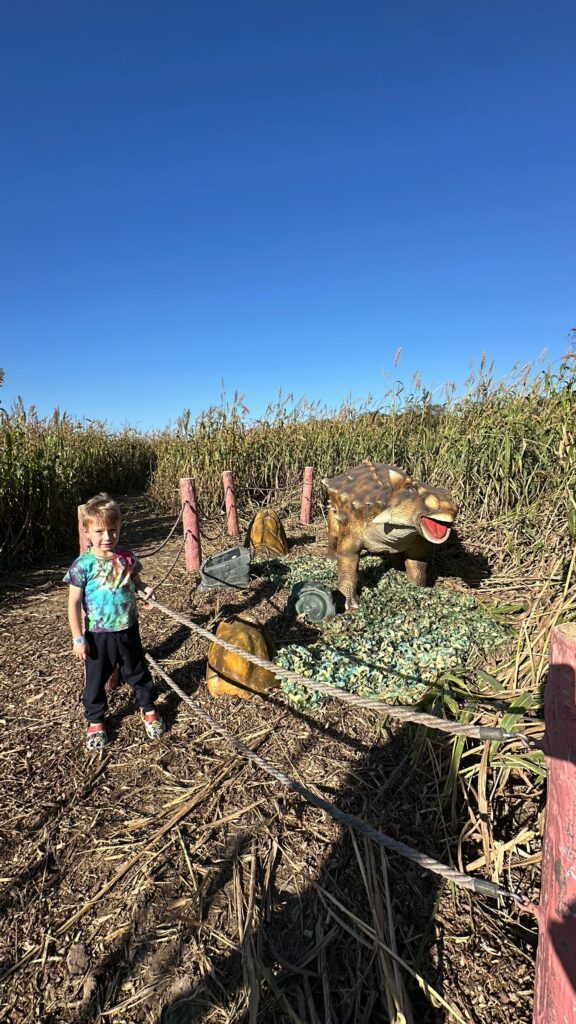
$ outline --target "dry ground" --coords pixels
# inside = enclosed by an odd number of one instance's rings
[[[73,552],[59,563],[4,578],[0,598],[1,766],[2,770],[0,971],[9,973],[2,982],[0,1021],[53,1024],[228,1022],[367,1024],[387,1021],[382,960],[374,937],[387,902],[380,854],[295,797],[234,754],[162,683],[159,705],[170,729],[159,745],[147,743],[128,686],[111,694],[111,746],[101,755],[86,752],[80,703],[81,670],[70,654],[65,588],[59,583]],[[431,799],[429,767],[413,760],[414,731],[388,725],[369,713],[333,704],[315,711],[293,711],[281,693],[248,701],[210,699],[203,684],[206,644],[186,628],[154,611],[140,615],[145,646],[200,706],[288,774],[394,836],[445,861],[456,846],[466,808],[438,827],[438,799]],[[399,953],[443,996],[454,1012],[432,1007],[406,973],[415,1024],[461,1019],[476,1024],[530,1022],[535,934],[530,921],[487,900],[441,886],[437,878],[391,856],[388,877]],[[181,558],[158,594],[162,602],[209,625],[216,614],[249,607],[269,623],[278,644],[302,634],[284,615],[285,595],[254,579],[248,592],[195,595],[195,579],[184,571]],[[143,553],[166,535],[172,521],[154,515],[144,499],[125,499],[124,542]],[[324,528],[286,523],[293,553],[321,551]],[[179,539],[172,539],[159,554],[144,559],[146,580],[161,580],[178,553]],[[205,553],[231,546],[218,524],[211,523]],[[434,741],[429,750],[440,760],[445,740]]]

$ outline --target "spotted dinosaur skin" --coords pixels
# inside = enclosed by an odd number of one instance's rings
[[[336,557],[338,564],[338,586],[345,599],[347,611],[358,606],[357,586],[360,551],[404,553],[406,577],[417,586],[426,586],[427,564],[432,547],[448,540],[458,509],[445,489],[433,487],[411,477],[398,467],[366,461],[340,475],[322,480],[328,491],[328,554]]]

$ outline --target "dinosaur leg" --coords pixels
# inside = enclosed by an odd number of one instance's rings
[[[407,579],[416,586],[426,587],[427,583],[427,566],[429,554],[429,544],[422,538],[419,537],[414,539],[410,546],[405,553],[405,570]]]
[[[327,510],[327,523],[328,535],[327,558],[334,559],[337,555],[337,545],[339,533],[339,525],[334,510],[329,506]]]
[[[417,586],[425,587],[427,583],[427,562],[406,558],[405,563],[405,568],[406,576],[409,581]]]
[[[338,570],[338,588],[345,598],[346,610],[348,611],[358,607],[359,601],[357,593],[359,551],[349,552],[338,550],[337,554]]]

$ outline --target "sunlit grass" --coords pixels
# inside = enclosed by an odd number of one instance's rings
[[[461,507],[461,519],[480,524],[499,522],[510,561],[516,563],[555,552],[576,535],[574,432],[576,371],[571,356],[556,370],[534,374],[531,367],[519,368],[504,380],[494,380],[485,365],[468,380],[466,394],[456,397],[450,385],[439,404],[416,377],[408,396],[398,384],[377,402],[347,403],[337,410],[280,396],[255,423],[240,397],[207,410],[194,421],[184,412],[173,429],[145,435],[128,428],[113,433],[103,424],[76,422],[58,412],[44,420],[18,403],[10,413],[0,413],[0,558],[36,557],[56,551],[70,540],[77,504],[100,489],[122,494],[148,487],[151,497],[166,511],[178,509],[178,478],[195,477],[201,508],[211,514],[222,508],[222,470],[233,469],[238,506],[243,509],[273,496],[277,506],[292,502],[306,464],[315,467],[315,513],[324,500],[321,477],[337,473],[365,458],[395,464],[430,483],[448,487]]]
[[[467,518],[483,523],[497,518],[509,531],[511,556],[519,539],[515,535],[519,524],[538,551],[558,537],[576,536],[576,513],[573,496],[576,474],[573,443],[576,371],[570,358],[556,372],[546,371],[535,376],[529,367],[521,368],[505,380],[495,381],[485,368],[469,380],[466,393],[456,399],[448,387],[443,404],[433,404],[431,393],[416,380],[410,397],[391,389],[379,403],[347,404],[335,411],[302,401],[295,404],[281,399],[255,424],[239,399],[209,409],[192,422],[186,413],[179,421],[174,432],[159,438],[157,462],[151,488],[152,496],[167,509],[177,508],[177,479],[186,475],[196,479],[202,506],[209,512],[222,507],[222,470],[233,469],[238,505],[245,505],[251,497],[272,490],[290,490],[300,485],[304,465],[314,466],[316,512],[324,498],[320,478],[337,473],[365,458],[397,465],[423,480],[449,488]]]
[[[34,410],[26,411],[19,402],[9,414],[4,413],[0,426],[0,564],[16,565],[25,560],[41,558],[70,547],[74,541],[77,505],[101,489],[119,494],[144,489],[150,480],[154,459],[155,447],[153,439],[128,429],[112,434],[104,424],[77,423],[56,410],[50,419],[39,419]]]

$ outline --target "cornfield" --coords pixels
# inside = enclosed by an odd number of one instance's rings
[[[185,411],[174,430],[145,435],[129,428],[113,433],[104,425],[79,423],[56,410],[51,418],[42,420],[19,404],[0,423],[0,561],[6,564],[48,556],[72,544],[77,505],[99,490],[125,494],[148,488],[151,499],[167,512],[178,509],[178,478],[195,477],[203,512],[212,514],[222,507],[222,470],[233,469],[238,507],[274,500],[278,504],[293,502],[306,464],[316,469],[315,508],[317,514],[324,499],[319,479],[339,472],[365,458],[395,464],[430,483],[445,486],[453,493],[467,520],[486,524],[497,520],[505,531],[509,557],[519,559],[526,550],[532,558],[576,536],[574,429],[576,368],[568,355],[557,371],[547,370],[535,376],[529,366],[517,370],[504,380],[495,380],[484,366],[468,381],[466,394],[457,397],[449,384],[442,403],[433,403],[431,393],[415,378],[412,392],[406,397],[400,385],[386,393],[380,403],[346,404],[336,411],[312,403],[279,398],[255,423],[239,397],[203,412],[194,422]]]
[[[122,493],[144,489],[150,480],[155,456],[154,440],[127,428],[119,433],[110,433],[103,424],[84,425],[57,411],[48,419],[40,419],[33,409],[27,412],[19,402],[9,415],[5,413],[0,424],[0,564],[13,566],[34,559],[41,559],[70,548],[76,533],[76,507],[100,490]]]
[[[412,394],[404,398],[400,387],[388,393],[378,408],[370,400],[360,407],[347,404],[336,412],[302,401],[296,404],[281,400],[269,407],[261,421],[252,423],[240,399],[205,412],[192,424],[187,414],[180,418],[175,433],[158,437],[157,462],[149,493],[166,511],[178,508],[177,480],[181,477],[195,477],[204,511],[215,512],[222,504],[222,470],[233,469],[238,507],[263,500],[271,492],[281,505],[284,493],[299,488],[304,465],[314,466],[316,513],[324,500],[320,478],[336,474],[366,458],[399,466],[419,478],[449,488],[467,520],[486,523],[497,519],[507,531],[511,557],[528,548],[533,556],[576,535],[574,428],[576,408],[576,368],[570,355],[555,372],[547,370],[534,377],[529,366],[518,370],[507,379],[494,381],[485,368],[469,380],[466,394],[456,398],[448,385],[443,404],[433,404],[431,393],[416,380]]]

